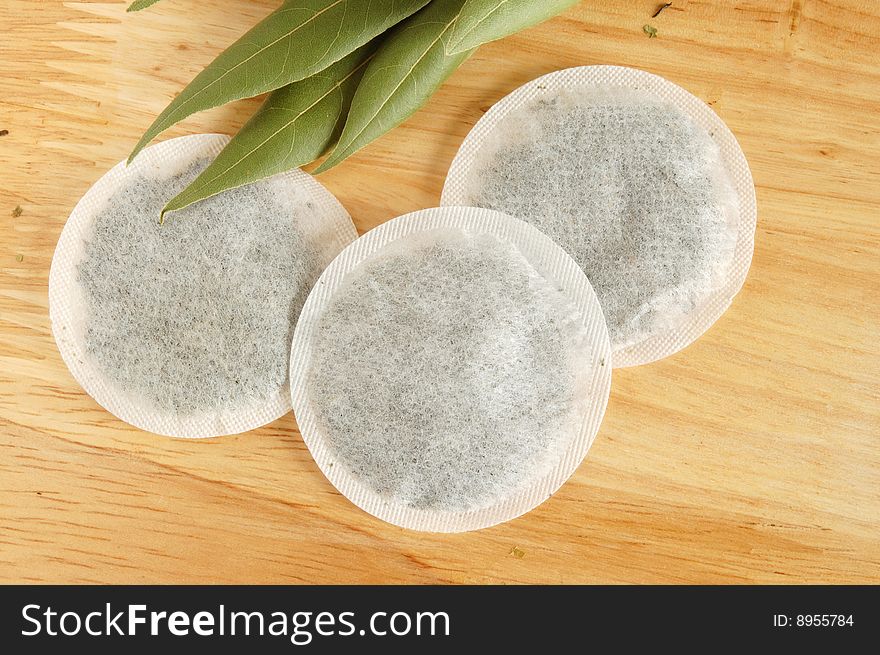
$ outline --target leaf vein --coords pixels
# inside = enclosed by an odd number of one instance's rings
[[[363,127],[348,141],[347,148],[356,142],[394,96],[407,79],[411,76],[414,70],[442,38],[445,33],[450,29],[455,22],[455,18],[453,18],[424,51],[412,65],[407,72],[400,80],[391,91],[369,119],[365,123]],[[428,25],[433,23],[424,23]]]
[[[281,133],[285,130],[295,125],[296,121],[313,108],[338,89],[351,77],[367,64],[371,60],[373,55],[372,55],[352,70],[312,103],[307,107],[297,113],[297,115],[286,122],[274,132],[241,156],[230,166],[220,171],[210,179],[205,180],[201,187],[208,186],[224,175],[230,172]],[[293,147],[293,138],[290,142],[291,151]],[[296,111],[284,108],[276,108],[279,109],[285,109],[289,111]],[[287,156],[289,157],[290,151]]]
[[[284,39],[289,37],[324,13],[330,10],[346,0],[336,0],[336,1],[317,12],[313,16],[301,23],[291,30],[264,46],[259,47],[255,52],[236,64],[230,69],[224,71],[222,75],[214,79],[208,84],[197,91],[191,96],[177,106],[176,110],[170,113],[168,117],[177,115],[180,111],[180,109],[186,106],[215,84],[222,81],[224,77],[249,61],[255,57]],[[277,15],[280,15],[289,11],[293,11],[293,8],[278,10]]]

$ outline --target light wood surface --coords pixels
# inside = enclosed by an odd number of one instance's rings
[[[453,536],[409,532],[382,523],[354,507],[325,481],[303,444],[291,415],[252,433],[200,442],[167,439],[135,430],[101,409],[72,379],[53,344],[47,313],[47,277],[56,240],[72,207],[93,182],[125,155],[156,114],[212,57],[276,5],[268,0],[165,0],[144,13],[125,15],[123,3],[4,0],[0,9],[0,130],[0,236],[0,582],[476,582],[880,582],[880,293],[880,56],[880,2],[825,0],[679,1],[653,20],[653,1],[583,2],[559,18],[479,50],[418,115],[321,179],[349,209],[361,233],[399,214],[437,204],[447,166],[468,129],[491,104],[520,84],[552,70],[582,64],[617,64],[639,67],[666,77],[706,100],[735,132],[753,169],[759,207],[755,256],[746,285],[729,310],[699,342],[660,363],[615,372],[607,416],[588,458],[557,495],[526,516],[495,528]],[[251,99],[193,117],[165,137],[203,131],[233,132],[259,104]],[[655,39],[641,31],[646,22],[659,30]]]

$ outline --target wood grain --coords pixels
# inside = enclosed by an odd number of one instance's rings
[[[699,342],[661,363],[616,372],[607,417],[588,459],[556,496],[523,518],[478,533],[444,536],[407,532],[368,517],[333,490],[310,459],[291,415],[249,434],[197,443],[162,438],[132,429],[103,410],[77,387],[55,349],[47,317],[47,278],[54,246],[72,206],[98,177],[125,156],[155,115],[215,54],[275,6],[269,0],[167,0],[142,13],[126,16],[123,3],[5,0],[0,11],[0,90],[0,196],[0,581],[50,582],[880,582],[880,293],[880,110],[879,5],[855,0],[678,1],[654,20],[655,1],[583,2],[559,18],[481,49],[414,118],[320,179],[345,203],[362,232],[402,213],[437,204],[445,172],[466,131],[493,102],[527,80],[562,67],[598,63],[636,66],[664,76],[705,99],[736,133],[752,167],[760,206],[755,256],[749,278],[732,307]],[[195,116],[166,135],[235,130],[258,104],[253,99]],[[644,23],[655,25],[658,38],[646,38]]]

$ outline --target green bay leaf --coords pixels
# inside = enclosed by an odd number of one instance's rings
[[[433,0],[429,5],[394,28],[383,41],[367,68],[354,96],[345,127],[334,150],[315,172],[320,173],[338,164],[352,154],[402,122],[417,110],[473,51],[468,51],[451,55],[446,55],[446,41],[465,0]]]
[[[134,0],[128,7],[126,10],[128,12],[136,12],[145,9],[159,1],[160,0]]]
[[[576,4],[579,0],[466,0],[458,20],[448,41],[447,47],[450,54],[469,50],[485,43],[499,39],[541,22]]]
[[[375,51],[377,43],[375,39],[317,74],[274,91],[255,114],[230,141],[209,166],[187,187],[166,205],[161,214],[178,209],[222,192],[311,162],[326,152],[340,134],[353,96],[367,64]]]
[[[326,68],[426,5],[429,0],[393,0],[389,1],[357,0],[289,0],[224,51],[196,77],[162,112],[144,134],[129,157],[129,161],[157,135],[191,114],[239,99],[258,95],[306,78]]]

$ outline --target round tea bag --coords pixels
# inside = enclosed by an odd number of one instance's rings
[[[534,227],[498,212],[479,208],[447,207],[413,212],[377,227],[344,250],[322,274],[306,302],[293,339],[290,376],[293,407],[304,440],[323,473],[340,492],[368,513],[398,526],[423,531],[456,532],[486,527],[514,518],[543,502],[570,476],[588,451],[604,414],[610,387],[610,345],[602,312],[586,276],[566,253]]]
[[[704,102],[661,77],[638,70],[613,66],[590,66],[557,71],[520,87],[493,106],[469,133],[450,167],[440,204],[481,206],[505,212],[532,223],[563,247],[585,271],[602,305],[611,338],[614,367],[634,366],[661,359],[691,344],[722,315],[745,280],[753,252],[756,215],[754,187],[748,165],[732,133]]]
[[[288,376],[290,339],[302,304],[322,270],[357,234],[349,216],[335,198],[310,176],[298,170],[224,192],[159,219],[161,208],[201,172],[229,140],[225,135],[207,134],[171,139],[144,150],[128,167],[123,161],[102,177],[77,204],[63,229],[53,259],[49,282],[49,309],[53,333],[64,361],[84,390],[111,413],[136,427],[163,435],[196,438],[238,433],[269,423],[290,410]]]

